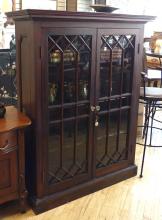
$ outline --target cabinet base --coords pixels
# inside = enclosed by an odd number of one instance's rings
[[[94,192],[103,188],[109,186],[126,179],[135,176],[137,173],[137,167],[136,165],[132,165],[126,168],[104,176],[97,178],[94,179],[84,183],[60,192],[49,195],[42,198],[30,197],[29,200],[35,213],[38,214],[66,203],[78,198]]]

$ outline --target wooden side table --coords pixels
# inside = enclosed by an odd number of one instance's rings
[[[25,160],[24,137],[24,128],[30,125],[31,123],[30,119],[20,112],[13,106],[7,106],[6,109],[6,113],[4,118],[0,120],[0,204],[15,199],[19,199],[20,203],[21,212],[25,212],[25,204],[27,192],[25,185]]]

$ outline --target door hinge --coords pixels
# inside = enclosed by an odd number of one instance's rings
[[[138,55],[140,51],[140,43],[138,43]]]

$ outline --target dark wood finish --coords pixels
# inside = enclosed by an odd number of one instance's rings
[[[20,109],[26,112],[34,123],[25,143],[31,142],[27,149],[26,159],[27,163],[27,186],[31,203],[34,209],[38,213],[107,186],[135,175],[137,169],[134,164],[138,100],[140,81],[138,73],[142,70],[143,34],[144,23],[155,18],[151,16],[124,15],[120,14],[46,11],[40,10],[26,10],[7,14],[7,15],[14,18],[16,26],[17,67],[19,102]],[[70,50],[70,58],[66,58]]]
[[[25,204],[27,193],[25,185],[25,172],[24,161],[25,163],[24,157],[25,153],[24,152],[24,128],[32,123],[24,114],[23,114],[18,111],[15,107],[10,106],[6,108],[6,114],[4,118],[0,120],[0,204],[11,200],[18,199],[20,200],[20,206],[23,213],[25,210]]]
[[[15,21],[16,20],[28,19],[30,18],[38,20],[38,19],[42,20],[46,19],[50,20],[57,19],[67,19],[68,16],[68,20],[76,19],[80,21],[82,20],[87,21],[87,20],[96,21],[94,20],[101,21],[106,21],[111,22],[109,21],[118,22],[124,22],[129,23],[127,22],[137,23],[141,23],[143,24],[151,20],[155,20],[155,16],[137,15],[118,14],[112,13],[114,14],[109,13],[105,13],[83,12],[67,12],[63,11],[45,10],[40,10],[26,9],[28,10],[23,10],[19,11],[11,12],[6,13],[8,17],[13,17]]]

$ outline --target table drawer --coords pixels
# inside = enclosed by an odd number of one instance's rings
[[[10,196],[10,194],[17,191],[18,185],[18,167],[17,152],[15,151],[10,151],[12,152],[0,154],[0,204],[4,202],[5,196]],[[6,200],[7,202],[7,199]]]

